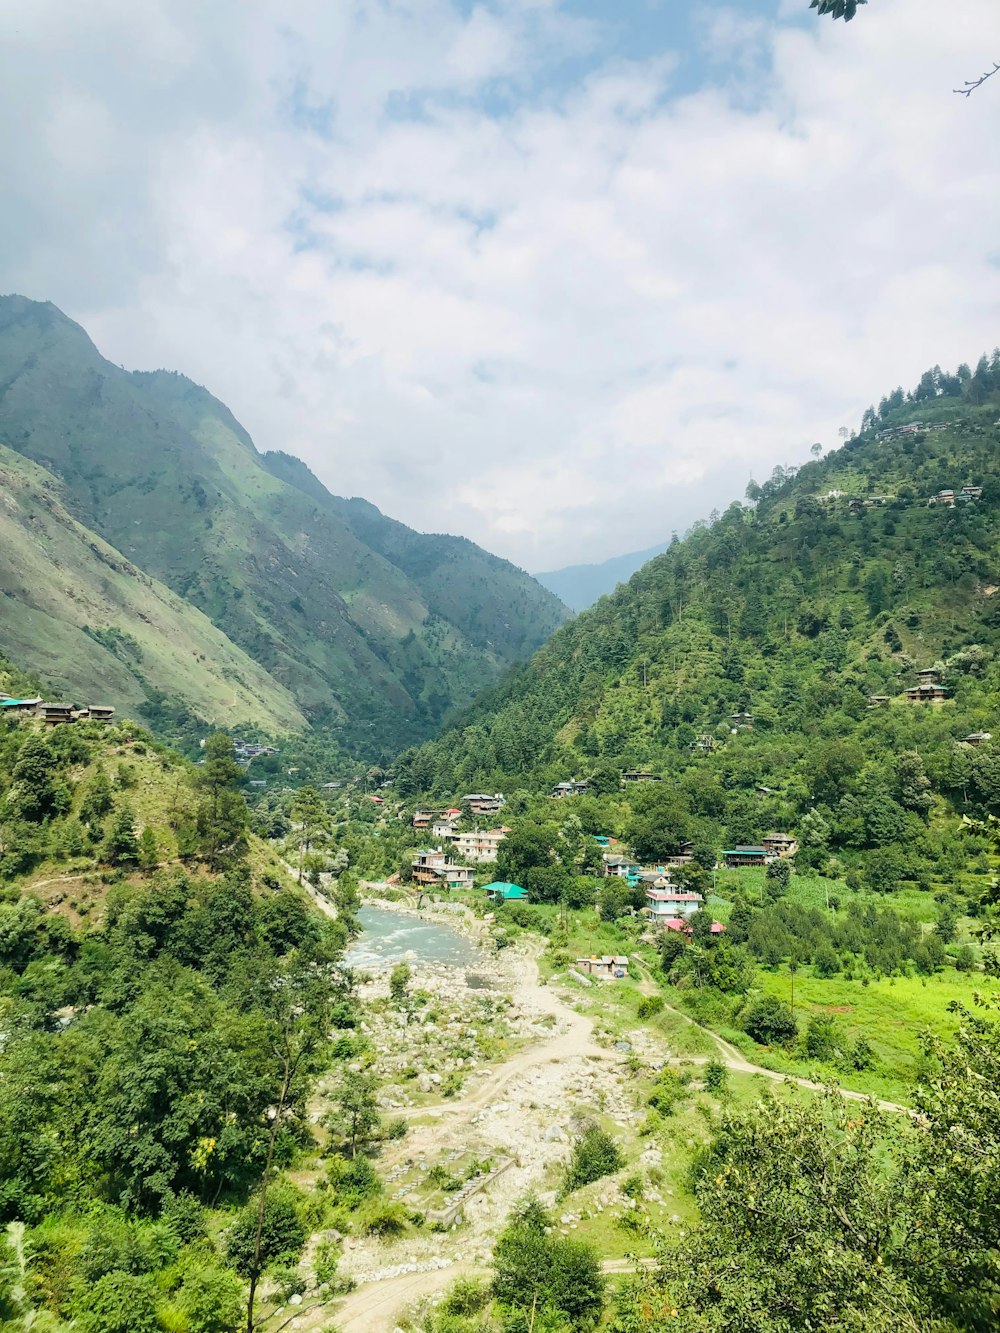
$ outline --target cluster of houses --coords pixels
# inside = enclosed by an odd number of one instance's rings
[[[927,502],[929,506],[939,505],[951,508],[955,507],[956,502],[964,502],[980,499],[984,488],[980,485],[964,485],[957,494],[953,489],[942,489],[935,495],[930,497]]]
[[[428,831],[432,837],[451,844],[452,851],[459,857],[477,864],[494,863],[498,858],[499,846],[510,829],[504,825],[486,829],[459,831],[458,824],[464,812],[455,806],[443,811],[431,811],[418,809],[413,816],[412,825],[417,831]]]
[[[234,755],[237,761],[249,764],[254,759],[262,756],[277,755],[281,752],[277,747],[249,742],[233,737]],[[204,747],[204,740],[200,744]]]
[[[79,707],[68,704],[43,702],[41,698],[25,699],[0,694],[0,715],[39,718],[47,727],[89,720],[108,723],[114,719],[115,710],[112,706],[95,704]]]
[[[905,690],[904,697],[908,703],[919,704],[942,702],[947,698],[947,688],[941,683],[937,668],[927,668],[917,671],[917,683]],[[885,708],[891,704],[891,697],[883,694],[873,694],[868,696],[867,703],[869,709]],[[975,738],[964,738],[972,743],[984,739],[986,733],[981,733]]]

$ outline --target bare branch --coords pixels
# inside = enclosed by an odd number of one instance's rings
[[[988,80],[998,73],[1000,73],[1000,62],[994,64],[993,68],[985,73],[976,80],[967,80],[964,86],[953,90],[956,93],[964,96],[969,97]]]

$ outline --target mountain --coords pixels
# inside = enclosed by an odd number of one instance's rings
[[[69,514],[62,486],[48,471],[0,445],[0,550],[0,637],[4,651],[33,667],[57,693],[82,703],[113,702],[119,711],[133,717],[158,694],[184,700],[189,709],[205,721],[228,727],[265,718],[279,731],[301,731],[307,724],[290,693],[219,631],[201,612],[148,575]]]
[[[893,763],[911,749],[922,754],[935,799],[964,801],[978,790],[989,806],[991,747],[956,744],[972,732],[1000,733],[1000,487],[996,463],[1000,440],[1000,359],[954,377],[934,372],[908,400],[900,389],[865,417],[865,429],[836,453],[791,472],[778,469],[750,507],[735,503],[712,525],[703,524],[644,566],[622,587],[557,632],[529,663],[515,670],[438,740],[402,757],[396,768],[401,791],[493,790],[498,786],[539,790],[559,780],[588,775],[597,790],[617,791],[620,770],[640,766],[675,783],[674,834],[746,840],[796,821],[818,803],[831,829],[831,846],[867,850],[897,840],[886,831],[905,804]],[[925,709],[906,702],[918,669],[937,667],[947,701]],[[889,823],[877,829],[881,797]]]
[[[444,717],[540,645],[566,617],[566,608],[527,574],[459,539],[421,535],[389,520],[371,506],[331,496],[305,466],[283,454],[261,455],[227,407],[185,377],[172,372],[126,372],[103,359],[83,330],[53,306],[15,296],[0,298],[0,441],[58,478],[67,512],[119,552],[123,560],[197,609],[246,657],[253,659],[291,703],[277,710],[262,702],[254,720],[273,733],[289,725],[297,708],[312,725],[329,729],[356,754],[377,757],[435,732]],[[44,638],[26,620],[17,649],[22,662],[33,663]],[[73,599],[53,573],[48,605]],[[71,683],[75,668],[66,661],[61,674]],[[62,619],[77,623],[71,608]]]
[[[602,563],[569,566],[558,570],[536,574],[535,578],[575,612],[583,611],[604,595],[611,592],[651,559],[667,549],[665,542],[640,552],[633,552],[610,558]]]

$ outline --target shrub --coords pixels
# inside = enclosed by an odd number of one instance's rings
[[[597,1125],[590,1125],[575,1143],[561,1192],[565,1195],[616,1171],[624,1165],[624,1159],[614,1140]]]
[[[663,1116],[671,1116],[676,1105],[688,1098],[690,1094],[686,1082],[674,1071],[668,1069],[662,1071],[653,1090],[648,1099],[648,1104]]]
[[[637,1009],[637,1015],[640,1020],[648,1019],[663,1011],[664,1007],[664,1001],[662,996],[658,995],[652,996],[644,996],[640,998]]]
[[[360,1155],[347,1161],[338,1159],[330,1168],[329,1175],[330,1182],[334,1189],[336,1201],[351,1210],[356,1209],[367,1200],[379,1196],[383,1189],[382,1181],[367,1157]]]
[[[488,1284],[473,1278],[460,1278],[455,1281],[443,1300],[440,1308],[444,1314],[458,1316],[471,1316],[482,1311],[490,1299],[490,1290]]]
[[[704,1085],[706,1090],[718,1095],[724,1092],[728,1085],[728,1071],[726,1067],[721,1061],[713,1059],[705,1066],[704,1075]]]
[[[268,1194],[264,1210],[260,1252],[260,1272],[275,1265],[289,1266],[297,1263],[306,1239],[306,1229],[300,1217],[293,1193],[286,1189],[272,1189]],[[243,1209],[230,1229],[226,1241],[227,1257],[242,1277],[252,1276],[256,1234],[258,1207],[255,1201]]]
[[[836,1053],[838,1042],[836,1026],[832,1018],[824,1016],[813,1016],[808,1021],[805,1042],[806,1053],[810,1058],[825,1061],[831,1060]]]
[[[764,995],[752,1003],[746,1014],[743,1023],[744,1031],[754,1040],[762,1045],[781,1044],[794,1040],[798,1032],[798,1026],[790,1006],[776,997]]]
[[[408,1220],[408,1214],[403,1205],[395,1201],[380,1202],[371,1200],[362,1211],[359,1220],[360,1231],[366,1235],[386,1238],[398,1236],[405,1230]]]

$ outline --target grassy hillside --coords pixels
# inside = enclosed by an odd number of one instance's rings
[[[311,722],[332,727],[348,747],[373,757],[431,733],[453,706],[465,704],[506,666],[538,646],[566,615],[560,603],[525,574],[487,556],[471,544],[421,537],[378,516],[361,540],[336,500],[306,471],[267,465],[227,408],[184,377],[166,372],[128,373],[102,359],[81,328],[50,306],[11,296],[0,301],[0,439],[62,480],[73,513],[139,567],[195,606],[290,693]]]
[[[48,689],[77,702],[111,703],[124,715],[136,715],[157,692],[165,694],[207,722],[227,727],[253,720],[266,723],[272,732],[299,731],[307,724],[290,693],[221,633],[202,613],[143,572],[69,514],[61,485],[50,473],[0,445],[0,548],[0,644],[17,661],[28,662],[48,681]]]

